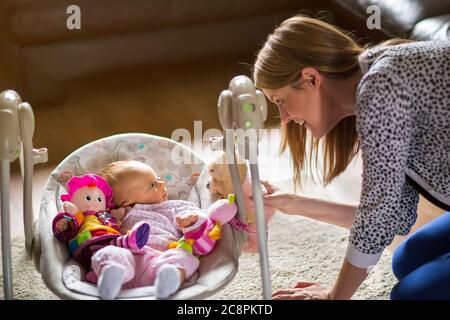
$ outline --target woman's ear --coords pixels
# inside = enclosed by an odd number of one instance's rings
[[[321,81],[321,76],[319,72],[314,68],[310,67],[307,67],[301,70],[301,80],[309,86],[316,88],[320,87]]]

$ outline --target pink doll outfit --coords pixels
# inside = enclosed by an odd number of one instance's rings
[[[226,198],[215,202],[209,207],[207,213],[202,213],[196,223],[193,225],[183,229],[184,239],[193,241],[192,246],[192,252],[196,255],[205,255],[211,252],[215,247],[217,240],[212,238],[211,233],[218,222],[220,226],[227,223],[236,215],[237,211],[236,203],[230,204]]]
[[[215,225],[215,221],[209,219],[205,216],[198,220],[196,224],[191,227],[184,229],[184,238],[187,240],[195,240],[192,246],[193,252],[196,255],[206,255],[214,249],[216,242],[217,241],[212,239],[207,234],[212,231]]]

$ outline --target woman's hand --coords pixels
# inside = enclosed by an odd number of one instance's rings
[[[284,192],[267,182],[262,182],[267,190],[267,193],[264,197],[264,205],[276,208],[286,214],[299,215],[320,221],[332,224],[346,228],[351,228],[356,217],[357,205],[349,204],[343,204],[317,198],[311,198],[299,195]]]
[[[272,295],[273,300],[331,300],[331,291],[323,286],[319,283],[315,282],[299,282],[294,288],[290,289],[282,289],[275,292]]]
[[[275,208],[287,214],[300,214],[301,209],[296,203],[302,198],[299,196],[291,193],[287,193],[276,187],[266,181],[261,181],[261,182],[267,190],[267,194],[263,197],[264,205]]]

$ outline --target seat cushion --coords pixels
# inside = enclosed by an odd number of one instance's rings
[[[450,14],[446,14],[448,15],[444,15],[426,19],[418,23],[414,28],[410,37],[417,40],[450,40]]]
[[[368,6],[373,5],[378,5],[381,10],[381,28],[383,32],[392,37],[409,37],[412,30],[416,23],[424,19],[448,13],[450,13],[450,2],[439,0],[389,0],[336,0],[334,1],[362,19],[366,19],[369,15],[366,11]]]
[[[144,31],[203,23],[217,22],[275,13],[295,9],[300,9],[304,4],[313,1],[283,0],[274,1],[266,0],[246,0],[244,6],[241,1],[213,0],[129,0],[125,1],[103,0],[2,0],[0,4],[0,30],[7,38],[16,43],[35,44],[121,33]],[[69,5],[79,5],[81,12],[81,30],[67,30],[66,21],[69,16],[66,12]]]

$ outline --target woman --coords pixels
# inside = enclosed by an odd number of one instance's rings
[[[265,197],[265,204],[288,214],[298,214],[351,229],[345,258],[337,280],[332,288],[326,288],[318,283],[300,282],[296,288],[281,290],[273,294],[273,299],[350,299],[396,235],[406,235],[415,222],[419,192],[439,206],[450,209],[450,42],[429,42],[391,41],[367,50],[363,49],[350,37],[335,27],[318,20],[302,16],[295,16],[283,22],[267,39],[254,64],[254,82],[278,108],[281,117],[283,138],[281,149],[289,148],[293,159],[295,184],[300,184],[300,173],[307,159],[306,153],[317,155],[319,138],[323,144],[324,156],[323,182],[328,184],[343,171],[361,149],[363,162],[363,180],[359,206],[345,205],[283,193],[266,184],[271,193]],[[393,258],[394,272],[399,279],[391,294],[392,299],[450,299],[450,213],[446,213],[418,231],[398,248]],[[308,129],[313,139],[308,148],[306,135]]]

